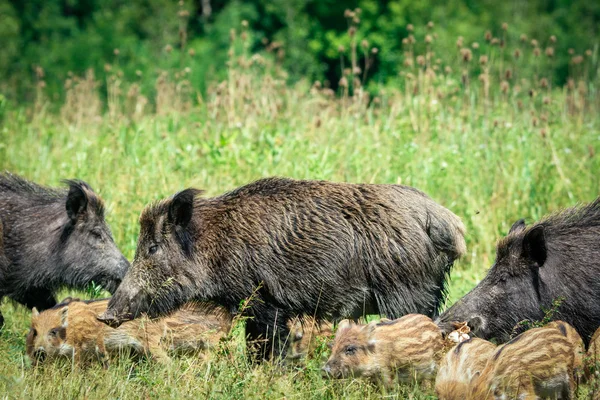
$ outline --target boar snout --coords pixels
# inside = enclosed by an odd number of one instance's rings
[[[118,316],[112,310],[108,310],[102,314],[98,315],[96,318],[100,321],[106,324],[111,327],[116,328],[120,326],[123,323],[133,319],[133,315],[129,312],[122,314]]]
[[[321,370],[322,372],[322,377],[326,378],[331,377],[331,368],[330,366],[326,364]]]

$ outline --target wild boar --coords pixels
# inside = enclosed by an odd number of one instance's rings
[[[57,304],[52,293],[60,287],[84,288],[93,281],[113,293],[127,272],[129,263],[116,246],[109,228],[104,218],[104,203],[86,182],[73,180],[67,182],[68,190],[46,188],[11,174],[0,174],[0,218],[3,223],[4,252],[9,263],[0,269],[0,299],[6,296],[30,308],[35,307],[41,311]],[[0,324],[4,321],[0,313]]]
[[[495,351],[497,346],[492,343],[478,338],[471,338],[461,342],[448,351],[440,363],[439,369],[435,382],[435,391],[440,400],[465,400],[469,395],[470,387],[472,380],[484,370],[488,360]]]
[[[583,371],[583,363],[586,352],[585,349],[585,345],[582,338],[573,326],[563,321],[553,321],[545,325],[545,327],[558,329],[567,339],[572,345],[574,352],[573,366],[575,379],[578,381],[579,377]]]
[[[248,317],[246,328],[248,343],[263,338],[258,357],[285,356],[288,333],[287,321],[298,315],[312,315],[319,319],[337,320],[341,318],[376,313],[395,318],[410,312],[434,315],[444,299],[447,276],[454,261],[465,252],[464,227],[459,218],[416,189],[398,185],[352,184],[270,178],[260,180],[214,198],[200,198],[200,190],[188,189],[143,209],[140,219],[140,234],[133,266],[112,299],[102,320],[115,326],[144,312],[157,317],[192,299],[210,300],[225,306],[233,313],[244,299],[252,299],[245,312]]]
[[[525,398],[570,399],[575,389],[574,372],[573,367],[575,350],[572,343],[563,332],[553,327],[543,327],[528,330],[497,349],[492,355],[483,371],[473,381],[468,399],[476,400]]]
[[[150,356],[156,360],[163,363],[171,361],[168,352],[183,353],[208,349],[216,345],[220,339],[229,334],[233,316],[221,307],[206,303],[188,303],[172,314],[156,320],[150,320],[144,317],[122,324],[119,328],[115,329],[97,320],[97,314],[106,311],[108,299],[88,301],[67,298],[66,301],[40,314],[34,307],[31,328],[26,340],[26,352],[34,364],[47,358],[52,359],[62,356],[74,358],[74,363],[78,365],[95,358],[100,359],[106,366],[108,361],[106,354],[119,354],[129,352]]]
[[[600,364],[600,328],[598,328],[593,335],[590,341],[588,349],[585,356],[584,369],[585,373],[584,375],[587,380],[593,378],[598,379]]]
[[[317,321],[311,317],[300,318],[296,317],[288,322],[288,327],[290,331],[290,335],[288,339],[289,344],[289,348],[286,356],[288,360],[299,360],[311,354],[316,350],[316,346],[319,344],[319,340],[325,340],[333,334],[333,324],[328,321]]]
[[[417,314],[410,314],[399,319],[388,322],[372,322],[366,325],[359,325],[347,320],[340,321],[334,341],[331,354],[323,369],[324,373],[334,378],[363,377],[375,382],[380,382],[390,388],[393,384],[395,376],[402,382],[409,382],[415,379],[419,381],[431,381],[435,376],[444,345],[441,331],[429,317]]]
[[[508,341],[512,326],[523,320],[539,321],[543,319],[545,309],[551,309],[554,301],[562,299],[557,311],[552,315],[553,319],[565,321],[574,327],[587,344],[600,319],[600,263],[600,198],[589,204],[568,209],[548,217],[528,227],[521,219],[513,225],[507,236],[498,243],[496,260],[484,279],[470,292],[441,315],[436,321],[445,332],[451,330],[450,323],[454,321],[466,321],[476,336],[486,339],[496,338],[500,342]]]

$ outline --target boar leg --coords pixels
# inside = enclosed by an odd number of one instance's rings
[[[289,330],[287,326],[287,322],[290,318],[290,316],[278,309],[258,307],[252,310],[253,318],[246,320],[246,327],[247,347],[250,353],[254,353],[257,359],[267,359],[278,358],[285,359],[287,347],[287,341],[289,337]]]
[[[35,307],[40,311],[48,309],[56,305],[57,302],[53,295],[51,291],[46,289],[40,288],[38,289],[31,290],[16,296],[11,296],[12,299],[24,305],[30,309]]]
[[[104,369],[108,369],[109,363],[109,361],[106,354],[106,350],[104,342],[102,335],[98,335],[96,339],[96,353],[100,362],[101,362]]]

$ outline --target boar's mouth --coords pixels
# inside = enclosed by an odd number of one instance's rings
[[[97,319],[111,327],[116,328],[125,322],[129,321],[134,319],[134,315],[130,312],[121,313],[117,315],[112,310],[108,310],[102,314],[97,316]]]

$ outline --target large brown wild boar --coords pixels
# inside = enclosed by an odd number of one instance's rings
[[[475,288],[440,316],[436,322],[446,331],[451,330],[451,321],[466,321],[476,336],[487,339],[495,338],[502,343],[508,340],[513,326],[523,320],[538,321],[543,319],[545,309],[551,309],[554,301],[562,298],[559,309],[551,316],[557,320],[562,320],[572,325],[587,344],[600,320],[600,268],[600,198],[592,203],[565,210],[527,227],[523,220],[517,221],[510,230],[507,236],[498,243],[496,260],[486,276]]]
[[[323,369],[326,374],[335,378],[362,377],[369,379],[375,382],[381,382],[388,387],[392,387],[395,377],[404,382],[409,382],[415,379],[419,381],[431,381],[435,376],[439,360],[443,355],[443,340],[441,331],[429,317],[417,314],[410,314],[397,320],[386,322],[373,322],[366,325],[359,325],[347,320],[340,322],[332,348],[331,354]]]
[[[551,399],[571,399],[575,388],[574,371],[573,367],[575,350],[573,344],[561,330],[553,327],[543,327],[528,330],[497,349],[493,354],[481,374],[472,381],[469,399],[474,400],[499,399],[534,399],[538,398]]]
[[[116,325],[145,312],[152,316],[167,313],[190,299],[210,300],[236,311],[242,299],[253,298],[249,308],[246,330],[249,341],[267,337],[261,352],[264,357],[285,353],[285,340],[288,336],[287,321],[298,315],[314,315],[318,320],[360,316],[363,312],[383,314],[394,318],[412,312],[434,315],[444,299],[446,278],[454,261],[465,252],[464,227],[459,218],[416,189],[399,185],[352,184],[270,178],[260,180],[214,198],[201,198],[198,190],[188,189],[144,209],[140,218],[140,234],[133,266],[111,301],[103,321]]]
[[[110,230],[104,218],[104,202],[84,181],[67,180],[68,190],[46,188],[8,173],[0,174],[0,218],[3,224],[4,253],[9,263],[0,266],[0,300],[6,296],[30,308],[35,306],[40,311],[56,305],[53,293],[60,287],[84,288],[93,281],[113,293],[125,275],[129,264],[115,244]],[[0,313],[0,326],[4,320]]]
[[[468,397],[471,383],[473,379],[483,371],[489,359],[496,349],[496,345],[490,342],[477,338],[471,338],[458,344],[448,351],[441,362],[438,371],[435,382],[435,391],[440,400],[464,400]]]
[[[204,350],[213,346],[230,331],[233,316],[221,307],[205,303],[188,303],[172,314],[156,320],[150,320],[144,317],[124,323],[116,329],[110,327],[97,320],[97,314],[106,311],[108,300],[80,301],[76,299],[69,300],[41,313],[34,308],[31,328],[26,340],[27,353],[34,364],[41,360],[48,358],[52,359],[61,356],[73,357],[76,365],[96,357],[106,363],[105,353],[120,354],[123,350],[150,356],[160,362],[168,362],[170,358],[168,352],[186,352]]]

